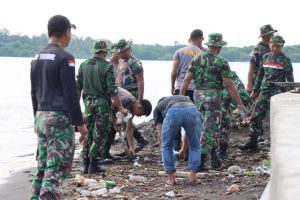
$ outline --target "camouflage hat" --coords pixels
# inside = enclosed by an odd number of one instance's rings
[[[116,53],[117,51],[115,47],[115,45],[112,45],[110,48],[110,53]]]
[[[272,26],[269,24],[265,25],[260,28],[260,34],[259,38],[263,36],[265,36],[271,34],[272,34],[278,31],[279,30],[274,30]]]
[[[123,51],[131,47],[132,45],[132,40],[125,41],[127,40],[124,39],[120,39],[114,46],[115,49],[118,53]]]
[[[281,36],[277,34],[278,35],[275,35],[271,38],[270,43],[282,45],[284,45],[285,41],[282,36]]]
[[[209,37],[209,41],[205,43],[205,45],[210,46],[223,46],[227,44],[227,42],[223,41],[222,38],[222,34],[218,33],[211,33],[213,34],[209,34],[208,39]]]
[[[101,39],[95,41],[93,49],[93,53],[97,53],[101,51],[109,51],[109,48],[107,48],[107,44],[105,40]]]

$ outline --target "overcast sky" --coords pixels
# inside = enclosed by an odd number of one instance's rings
[[[37,35],[47,32],[47,22],[50,17],[56,14],[61,14],[67,16],[78,28],[72,33],[82,38],[89,36],[95,39],[105,38],[115,42],[120,38],[131,39],[137,44],[152,44],[173,45],[175,40],[182,44],[186,44],[190,33],[194,29],[198,28],[204,30],[204,37],[207,39],[209,33],[215,32],[219,32],[223,34],[223,39],[228,42],[228,46],[246,46],[256,44],[259,40],[259,28],[265,24],[271,24],[284,37],[287,45],[291,45],[300,44],[300,33],[299,18],[300,10],[298,0],[204,0],[92,0],[79,1],[73,0],[52,0],[48,1],[34,0],[3,0],[1,4],[0,19],[0,29],[7,29],[13,34],[30,35],[28,36]]]

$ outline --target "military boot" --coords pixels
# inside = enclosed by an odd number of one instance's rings
[[[250,137],[247,143],[246,144],[242,144],[238,145],[238,148],[243,151],[249,150],[254,151],[256,151],[258,148],[257,144],[258,140],[257,142],[258,137],[256,136],[250,136]]]
[[[90,159],[88,158],[84,158],[83,161],[84,168],[83,169],[83,174],[88,174],[89,165],[90,163]]]
[[[90,163],[88,170],[88,174],[98,173],[98,172],[102,173],[100,172],[104,172],[107,170],[101,169],[102,168],[98,166],[98,159],[94,158],[91,158]]]
[[[218,156],[216,149],[216,147],[213,147],[211,150],[210,156],[211,158],[211,167],[214,169],[216,169],[220,167],[221,166],[221,162]]]
[[[219,151],[219,157],[222,161],[223,160],[228,158],[227,151],[228,147],[228,143],[226,142],[224,142],[220,144]]]

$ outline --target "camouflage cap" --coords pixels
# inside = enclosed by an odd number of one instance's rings
[[[275,35],[271,38],[270,43],[282,45],[284,45],[285,41],[282,36],[281,36],[277,34],[278,35]]]
[[[116,53],[117,51],[115,47],[115,45],[112,45],[110,48],[110,53]]]
[[[265,25],[260,28],[260,34],[259,38],[263,36],[265,36],[271,34],[272,34],[278,31],[279,30],[274,30],[272,26],[269,24]]]
[[[227,42],[223,41],[222,36],[222,34],[218,33],[211,33],[213,34],[209,34],[208,39],[209,37],[209,41],[205,43],[205,45],[210,46],[223,46],[227,44]]]
[[[124,39],[120,39],[114,46],[115,49],[118,53],[123,51],[131,47],[132,45],[132,40],[125,41],[127,40]]]
[[[93,53],[97,53],[101,51],[109,51],[109,48],[107,48],[107,44],[105,40],[101,39],[95,41],[93,49]]]

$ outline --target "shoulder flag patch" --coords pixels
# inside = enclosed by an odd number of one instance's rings
[[[68,63],[69,63],[69,67],[75,67],[75,60],[69,60]]]

